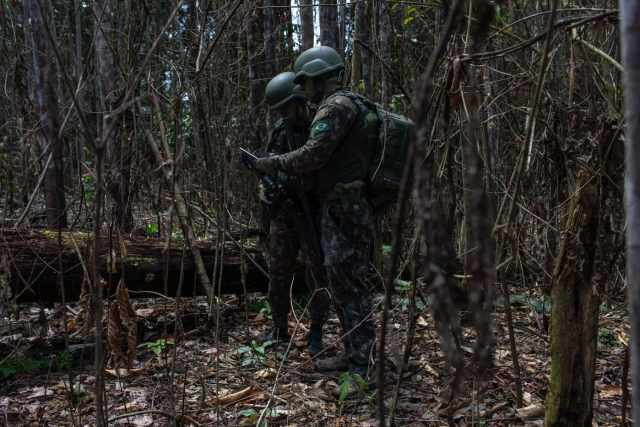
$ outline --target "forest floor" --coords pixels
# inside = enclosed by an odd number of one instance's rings
[[[109,360],[106,372],[106,404],[110,425],[138,426],[169,425],[176,419],[183,425],[256,425],[262,416],[261,425],[297,425],[362,426],[377,425],[375,392],[358,391],[348,397],[341,394],[350,377],[314,373],[305,344],[308,323],[303,319],[294,335],[286,362],[280,363],[286,347],[264,345],[255,338],[269,326],[269,311],[264,296],[255,294],[248,297],[246,306],[232,296],[225,297],[221,305],[220,338],[216,344],[214,334],[193,328],[204,323],[208,307],[204,298],[181,299],[181,334],[175,334],[175,304],[167,298],[132,299],[139,327],[136,357],[132,371],[113,370]],[[0,425],[95,425],[95,407],[92,393],[95,377],[92,369],[93,347],[79,339],[73,316],[80,310],[76,304],[40,310],[37,306],[20,306],[18,319],[0,319]],[[550,312],[549,304],[533,293],[513,289],[512,304],[524,393],[521,408],[517,406],[506,318],[501,303],[497,304],[494,324],[497,340],[494,368],[483,382],[468,377],[453,404],[453,418],[458,425],[542,425],[542,413],[550,366],[545,314]],[[400,390],[396,423],[403,426],[448,425],[444,397],[449,376],[428,309],[421,302],[412,356]],[[628,335],[628,319],[624,306],[603,304],[600,318],[595,397],[595,421],[599,425],[620,425],[622,410],[624,344]],[[401,289],[395,298],[389,325],[386,399],[390,402],[397,377],[395,372],[403,350],[407,320],[407,289]],[[337,344],[339,325],[334,314],[325,328],[325,344]],[[466,327],[462,346],[466,363],[471,364],[471,329]],[[65,352],[63,314],[67,317],[71,354]],[[295,319],[292,315],[290,326],[295,329]]]

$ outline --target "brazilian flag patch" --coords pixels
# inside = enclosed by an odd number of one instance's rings
[[[320,120],[313,125],[311,131],[311,138],[315,138],[320,135],[328,132],[331,130],[331,126],[329,122],[325,120]]]

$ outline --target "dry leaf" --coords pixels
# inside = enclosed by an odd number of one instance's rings
[[[257,392],[250,386],[237,392],[233,393],[227,394],[218,398],[211,399],[209,403],[213,405],[225,405],[237,402],[246,398]]]
[[[416,319],[416,324],[419,326],[423,327],[427,327],[428,325],[428,323],[426,319],[422,316],[418,316],[417,321]]]
[[[143,372],[143,369],[131,369],[121,368],[118,368],[114,369],[105,369],[105,373],[106,373],[115,377],[121,378],[130,376],[137,375]]]
[[[123,367],[131,368],[136,355],[137,333],[137,326],[136,315],[130,303],[126,286],[123,280],[121,280],[116,290],[116,297],[109,310],[108,331],[108,340],[116,368]]]
[[[254,377],[261,379],[267,379],[272,378],[274,377],[276,372],[275,369],[271,368],[265,368],[260,370],[259,370],[255,373]]]
[[[529,418],[540,417],[544,416],[545,410],[544,406],[541,404],[533,404],[526,407],[520,408],[516,410],[518,417],[525,419],[525,418]]]
[[[600,398],[603,399],[612,398],[617,397],[622,395],[622,389],[620,385],[615,385],[611,384],[613,385],[607,385],[603,386],[599,393]]]

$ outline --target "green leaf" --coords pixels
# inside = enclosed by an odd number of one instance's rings
[[[254,409],[245,409],[238,412],[238,415],[242,417],[253,417],[257,418],[258,414],[256,410]]]
[[[350,379],[349,381],[345,381],[340,384],[339,391],[340,391],[339,396],[339,402],[342,403],[345,401],[349,391],[349,386],[351,382]]]
[[[399,279],[396,279],[394,282],[396,290],[401,291],[405,291],[409,290],[411,286],[411,282]]]

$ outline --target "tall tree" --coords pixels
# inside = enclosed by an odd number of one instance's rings
[[[25,16],[32,25],[25,25],[25,30],[30,32],[30,37],[32,52],[33,95],[38,115],[38,139],[40,148],[45,158],[52,157],[52,162],[45,162],[45,190],[47,225],[53,228],[60,227],[64,229],[67,225],[66,212],[65,208],[63,143],[59,134],[60,128],[59,112],[54,87],[54,82],[58,71],[54,60],[50,59],[49,34],[46,27],[52,24],[48,20],[47,12],[37,0],[29,0],[25,5]]]
[[[353,46],[351,77],[351,81],[352,89],[361,91],[365,96],[371,96],[371,86],[369,69],[370,65],[370,57],[369,52],[358,43],[354,41]],[[354,40],[358,40],[369,47],[370,44],[370,37],[369,2],[357,2],[354,6]]]
[[[338,17],[338,12],[336,0],[323,0],[320,6],[320,39],[321,45],[332,47],[341,53],[338,38],[339,34]]]
[[[385,64],[390,65],[392,48],[391,44],[392,36],[391,18],[388,1],[383,0],[379,0],[376,9],[378,14],[377,19],[378,25],[377,25],[379,44],[379,54],[382,60]],[[389,79],[387,73],[384,71],[382,63],[380,66],[381,70],[379,74],[380,76],[380,102],[384,105],[388,103],[390,96]]]
[[[263,9],[253,3],[249,12],[247,22],[246,40],[247,42],[246,48],[248,67],[249,93],[249,122],[253,128],[249,129],[250,135],[250,139],[254,148],[259,148],[261,139],[264,134],[264,126],[262,121],[258,118],[260,114],[260,108],[263,98],[264,87],[263,78],[265,77],[264,66],[264,56],[260,54],[264,49],[264,32]]]
[[[300,0],[300,13],[302,36],[302,49],[305,50],[310,48],[314,46],[315,42],[314,37],[314,28],[313,5],[313,0]]]
[[[631,366],[633,394],[633,418],[637,423],[640,418],[640,382],[640,28],[638,24],[640,20],[640,4],[635,0],[620,0],[619,5],[621,27],[620,31],[622,44],[622,60],[624,68],[626,133],[625,138],[625,159],[626,169],[625,184],[626,218],[627,278],[629,293],[631,320]]]

